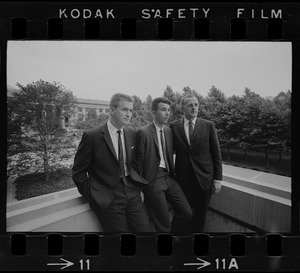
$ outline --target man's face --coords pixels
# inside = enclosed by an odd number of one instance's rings
[[[158,109],[155,111],[153,111],[154,116],[155,120],[158,125],[163,125],[167,123],[170,116],[170,106],[169,104],[160,102],[158,105]]]
[[[133,103],[128,101],[120,100],[117,108],[111,108],[111,119],[114,124],[117,128],[121,128],[124,126],[128,125],[131,119],[133,111]]]
[[[199,105],[198,101],[196,97],[190,97],[185,99],[184,104],[182,107],[183,112],[186,119],[191,120],[196,117],[197,117],[199,109]]]

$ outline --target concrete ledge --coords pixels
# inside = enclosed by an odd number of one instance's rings
[[[223,215],[227,215],[231,218],[237,219],[237,222],[244,222],[251,226],[270,232],[291,232],[291,179],[287,177],[252,171],[251,176],[249,170],[246,172],[247,178],[242,178],[229,172],[226,172],[226,167],[225,167],[223,179],[224,180],[221,192],[211,197],[210,207],[219,212]],[[228,226],[228,220],[224,218],[223,225]],[[225,230],[231,232],[236,231],[236,228],[231,225],[233,229]],[[208,223],[207,223],[209,226],[214,226]],[[220,219],[218,219],[219,224],[220,226]]]
[[[290,232],[291,210],[291,179],[286,177],[277,176],[245,169],[224,165],[224,180],[221,192],[212,196],[210,206],[215,212],[209,212],[206,223],[205,232],[254,232],[241,223],[271,232]],[[85,199],[78,192],[76,188],[66,190],[7,204],[7,232],[25,231],[46,232],[101,232],[102,228],[96,216],[91,210]]]
[[[7,231],[36,231],[43,232],[41,231],[62,232],[101,232],[102,230],[101,226],[95,214],[91,210],[85,199],[78,193],[77,188],[73,188],[71,189],[62,191],[11,203],[7,205]]]

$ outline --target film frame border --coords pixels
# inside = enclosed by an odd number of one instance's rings
[[[84,250],[84,241],[89,236],[95,236],[100,240],[109,240],[103,244],[108,247],[114,242],[104,255],[100,250],[102,244],[98,244],[99,250],[98,254],[84,253],[82,257],[98,257],[102,255],[103,260],[96,264],[102,269],[110,270],[111,266],[108,254],[114,255],[121,262],[125,255],[131,262],[126,261],[125,269],[141,270],[150,269],[171,270],[183,270],[180,264],[173,263],[182,259],[181,246],[194,245],[195,237],[202,242],[206,241],[209,249],[206,253],[196,253],[193,246],[189,253],[195,257],[224,257],[225,261],[219,260],[219,269],[230,270],[228,267],[233,256],[257,258],[262,266],[259,271],[267,271],[271,269],[296,268],[296,264],[290,265],[291,258],[298,258],[300,253],[299,220],[299,187],[292,182],[292,217],[299,221],[292,221],[292,234],[286,234],[275,233],[255,236],[248,234],[197,234],[193,236],[179,237],[164,234],[147,237],[134,236],[127,234],[112,237],[95,234],[51,234],[13,233],[7,234],[5,225],[3,235],[0,235],[0,245],[5,246],[0,253],[8,258],[10,266],[7,270],[18,268],[11,265],[17,260],[33,264],[34,258],[41,255],[33,250],[37,245],[44,246],[49,252],[49,244],[45,243],[50,238],[56,242],[60,241],[64,247],[60,249],[50,249],[50,253],[46,253],[41,260],[48,260],[48,256],[53,257],[65,255],[64,249],[68,252],[65,257],[78,258],[78,252],[74,253],[72,246],[77,243],[81,244]],[[45,20],[43,11],[39,18],[31,20],[18,14],[12,17],[8,14],[3,18],[1,14],[2,27],[0,27],[1,47],[1,89],[6,90],[6,80],[2,81],[6,76],[6,52],[7,40],[42,40],[55,39],[72,40],[140,40],[211,41],[291,41],[293,52],[292,89],[296,91],[299,84],[296,76],[299,71],[299,64],[294,61],[299,58],[299,40],[299,19],[294,9],[300,13],[299,4],[289,3],[259,3],[265,7],[284,6],[284,8],[289,9],[290,19],[269,19],[265,20],[253,18],[248,19],[232,17],[226,13],[226,18],[220,21],[216,18],[212,20],[201,18],[182,20],[173,20],[169,18],[157,18],[146,21],[135,19],[135,11],[129,10],[123,12],[131,14],[115,21],[101,20],[99,29],[95,20],[62,18],[50,16]],[[161,259],[158,266],[153,264],[153,259],[143,264],[139,262],[140,249],[148,245],[154,249],[150,250],[149,257],[158,257],[153,253],[160,241],[172,243],[172,247],[158,255]],[[299,100],[298,96],[294,91],[292,103],[293,114],[292,119],[293,137],[295,130],[295,118],[298,112],[296,104]],[[173,6],[172,2],[164,3],[147,3],[160,9],[161,5],[166,7]],[[89,270],[87,260],[81,259],[81,270]],[[292,175],[294,182],[299,176],[292,161]],[[285,261],[280,265],[271,259],[279,255]],[[244,252],[233,248],[231,244],[244,245]],[[11,248],[14,244],[23,246],[15,254]],[[78,7],[83,3],[65,3],[71,7]],[[40,3],[29,3],[44,11]],[[62,3],[48,3],[52,7],[60,7]],[[200,3],[207,6],[215,6],[216,2],[210,3]],[[124,4],[111,2],[115,6],[123,7]],[[252,3],[242,3],[243,5],[251,8]],[[133,4],[143,8],[144,4],[135,3]],[[124,242],[130,245],[129,250],[124,246]],[[62,30],[55,30],[58,25],[62,26]],[[261,246],[258,255],[254,250]],[[29,257],[30,253],[35,253],[36,257]],[[204,31],[199,31],[199,26],[204,27]],[[11,255],[7,255],[7,250],[12,251]],[[22,6],[24,3],[13,3]],[[245,270],[256,270],[249,267]],[[87,3],[93,6],[96,3]],[[35,14],[29,11],[30,16]],[[176,3],[173,5],[186,5]],[[86,37],[88,30],[90,36]],[[100,3],[101,6],[108,3]],[[48,10],[46,14],[53,12]],[[253,31],[259,27],[259,31]],[[233,262],[232,268],[236,267]],[[136,27],[132,31],[132,26]]]
[[[1,36],[6,39],[51,40],[59,39],[68,40],[143,40],[158,40],[195,41],[199,40],[220,41],[276,41],[290,41],[299,39],[299,33],[296,26],[299,21],[296,15],[297,3],[282,3],[276,2],[271,4],[267,2],[258,5],[254,3],[234,2],[230,3],[231,7],[225,2],[196,2],[180,3],[164,2],[160,3],[154,2],[128,2],[126,8],[120,9],[121,3],[90,2],[86,3],[79,2],[43,3],[38,2],[24,3],[16,3],[20,9],[14,12],[8,4],[8,11],[5,15],[6,19],[10,18],[10,20],[2,20],[0,31]],[[25,9],[27,14],[23,13]],[[40,9],[39,13],[35,12]]]

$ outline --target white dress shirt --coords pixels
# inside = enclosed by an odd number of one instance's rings
[[[154,123],[154,124],[156,128],[156,133],[157,133],[159,149],[160,161],[159,167],[167,169],[166,168],[166,164],[164,159],[162,147],[161,142],[161,135],[160,130],[163,130],[163,136],[164,134],[164,126],[162,129],[157,126],[155,122]],[[166,145],[166,142],[164,142],[165,143]],[[165,141],[165,139],[163,140]],[[167,156],[166,154],[165,156]]]
[[[107,124],[111,139],[116,153],[118,159],[119,159],[118,142],[119,137],[118,130],[120,129],[118,129],[112,125],[112,124],[109,119],[107,123]],[[124,134],[123,127],[119,130],[121,130],[121,138],[123,150],[124,165],[125,173],[126,177],[128,175],[127,164],[126,151],[124,138]]]

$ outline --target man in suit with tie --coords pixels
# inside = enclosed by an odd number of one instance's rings
[[[174,148],[176,155],[175,168],[177,179],[185,194],[190,205],[194,212],[191,224],[190,232],[203,232],[208,206],[211,198],[211,194],[220,191],[220,185],[219,183],[222,178],[222,161],[219,143],[216,131],[213,122],[206,120],[197,117],[199,109],[199,103],[197,98],[194,94],[190,94],[183,97],[180,104],[184,114],[182,119],[172,122],[170,126],[173,136]]]
[[[178,183],[174,180],[175,174],[174,168],[172,136],[171,130],[166,125],[170,115],[170,101],[164,98],[155,98],[152,103],[151,109],[154,119],[152,123],[141,128],[137,131],[136,152],[135,162],[137,171],[149,182],[149,185],[143,189],[145,203],[148,211],[152,219],[156,232],[182,232],[185,225],[191,220],[192,212],[190,207]],[[175,214],[171,222],[168,202],[172,206]]]
[[[106,123],[96,128],[84,132],[75,157],[72,172],[73,179],[79,191],[88,201],[91,208],[97,216],[100,222],[104,232],[131,232],[135,233],[140,232],[150,232],[150,227],[149,222],[141,196],[141,187],[145,186],[148,182],[138,175],[132,166],[132,162],[135,150],[135,130],[124,126],[128,125],[132,116],[133,108],[133,97],[123,94],[117,93],[112,96],[110,103],[110,118]]]

